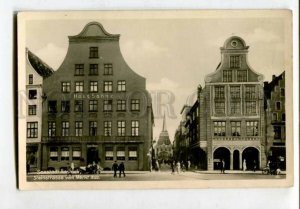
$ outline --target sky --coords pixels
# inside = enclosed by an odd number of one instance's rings
[[[226,39],[233,35],[239,36],[244,39],[249,48],[248,63],[255,71],[264,75],[266,81],[270,81],[273,74],[278,75],[285,71],[284,58],[286,48],[284,26],[284,20],[275,18],[194,18],[190,19],[177,17],[179,19],[86,19],[76,20],[72,19],[58,20],[29,20],[26,25],[26,47],[38,56],[55,70],[60,66],[66,54],[68,45],[68,36],[77,35],[89,21],[96,21],[101,23],[110,34],[120,34],[120,46],[123,57],[129,66],[137,73],[146,78],[146,86],[152,96],[155,121],[154,134],[154,139],[157,139],[162,128],[163,113],[166,112],[166,124],[170,137],[170,141],[174,141],[174,135],[181,119],[180,111],[185,104],[192,105],[195,100],[195,94],[198,84],[205,86],[204,77],[215,70],[220,61],[220,50]],[[166,102],[170,105],[159,105],[165,103]],[[161,102],[157,102],[160,96]]]

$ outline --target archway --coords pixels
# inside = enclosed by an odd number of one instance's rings
[[[239,163],[240,165],[239,151],[237,150],[236,149],[233,153],[233,169],[235,170],[239,170],[240,168]]]
[[[254,169],[254,165],[256,165],[256,169],[258,169],[260,167],[259,163],[260,165],[259,158],[259,153],[258,149],[257,149],[253,147],[249,147],[245,149],[244,150],[242,154],[243,161],[243,163],[245,159],[246,161],[246,166],[247,170],[252,170]]]
[[[220,169],[220,164],[221,160],[224,160],[225,162],[225,169],[228,170],[230,169],[230,152],[227,148],[223,147],[221,147],[217,148],[214,152],[213,156],[214,160],[214,170]]]

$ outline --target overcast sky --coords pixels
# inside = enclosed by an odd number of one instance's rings
[[[163,94],[163,101],[168,100],[166,95],[174,95],[172,106],[174,110],[174,114],[168,109],[162,108],[160,112],[166,112],[167,126],[171,141],[173,141],[175,132],[181,118],[180,111],[183,105],[187,103],[192,104],[194,99],[193,95],[200,83],[204,87],[204,79],[206,75],[214,71],[220,61],[220,48],[226,39],[233,35],[237,35],[244,39],[249,48],[248,59],[250,66],[256,71],[264,75],[266,81],[271,81],[272,74],[279,75],[284,69],[284,38],[284,23],[281,19],[269,18],[258,18],[220,19],[216,18],[206,19],[178,19],[168,20],[164,19],[138,20],[134,19],[128,20],[121,19],[97,19],[74,20],[31,20],[26,26],[26,46],[48,64],[56,70],[62,62],[66,54],[68,45],[68,36],[78,34],[89,21],[99,21],[110,34],[121,34],[120,41],[121,52],[129,66],[136,72],[146,78],[147,88],[155,98],[158,92]],[[162,127],[162,115],[158,115],[157,106],[154,98],[154,113],[155,119],[154,138],[158,137]]]

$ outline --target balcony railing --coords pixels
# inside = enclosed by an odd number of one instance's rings
[[[104,143],[141,143],[144,141],[144,137],[140,136],[59,136],[51,137],[45,136],[43,137],[42,138],[42,142],[49,143],[47,142],[64,143],[76,143],[85,142]]]
[[[260,137],[259,136],[255,136],[239,137],[241,136],[237,137],[236,136],[234,137],[235,136],[229,137],[225,137],[225,136],[223,137],[214,137],[213,140],[224,141],[259,141],[260,139]]]

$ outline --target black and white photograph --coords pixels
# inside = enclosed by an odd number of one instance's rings
[[[19,177],[20,189],[67,189],[92,188],[97,189],[182,188],[288,187],[293,185],[293,116],[292,45],[291,10],[240,10],[204,11],[87,12],[22,12],[18,14],[18,134]]]

